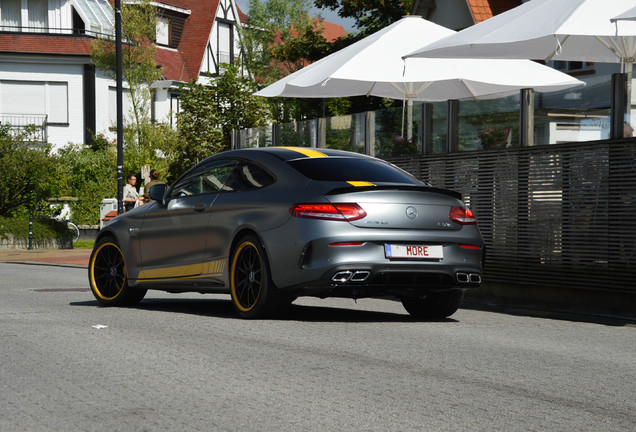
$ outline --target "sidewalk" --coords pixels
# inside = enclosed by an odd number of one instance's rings
[[[92,249],[36,249],[32,250],[20,249],[0,249],[0,262],[48,265],[52,265],[76,267],[87,268]]]

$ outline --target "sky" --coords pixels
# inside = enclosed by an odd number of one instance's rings
[[[355,21],[352,19],[343,19],[338,16],[336,11],[327,10],[323,9],[315,9],[315,8],[310,11],[310,15],[315,16],[319,15],[325,20],[337,24],[342,25],[346,31],[350,33],[354,31],[354,27]],[[245,13],[249,15],[249,0],[235,0],[240,9]]]

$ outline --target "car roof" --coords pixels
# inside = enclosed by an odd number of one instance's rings
[[[320,148],[298,147],[286,147],[279,146],[275,147],[263,147],[237,150],[226,152],[226,156],[239,156],[243,155],[247,156],[251,153],[257,152],[263,154],[269,154],[274,156],[283,161],[289,161],[301,159],[328,157],[338,157],[365,158],[374,159],[372,157],[358,153],[340,150]],[[217,155],[224,155],[222,153]]]

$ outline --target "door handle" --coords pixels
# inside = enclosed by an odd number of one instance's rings
[[[206,206],[206,204],[204,203],[198,203],[193,206],[193,210],[196,212],[202,212],[205,210]]]

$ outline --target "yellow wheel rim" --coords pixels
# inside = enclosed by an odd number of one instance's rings
[[[233,257],[231,265],[231,291],[233,302],[238,309],[243,312],[247,312],[254,308],[258,302],[263,286],[263,265],[261,256],[255,244],[249,241],[240,244]]]
[[[123,254],[117,244],[110,242],[105,242],[97,248],[93,254],[89,264],[91,285],[96,295],[101,299],[107,301],[111,301],[117,298],[122,292],[126,285],[126,269],[124,261]]]

